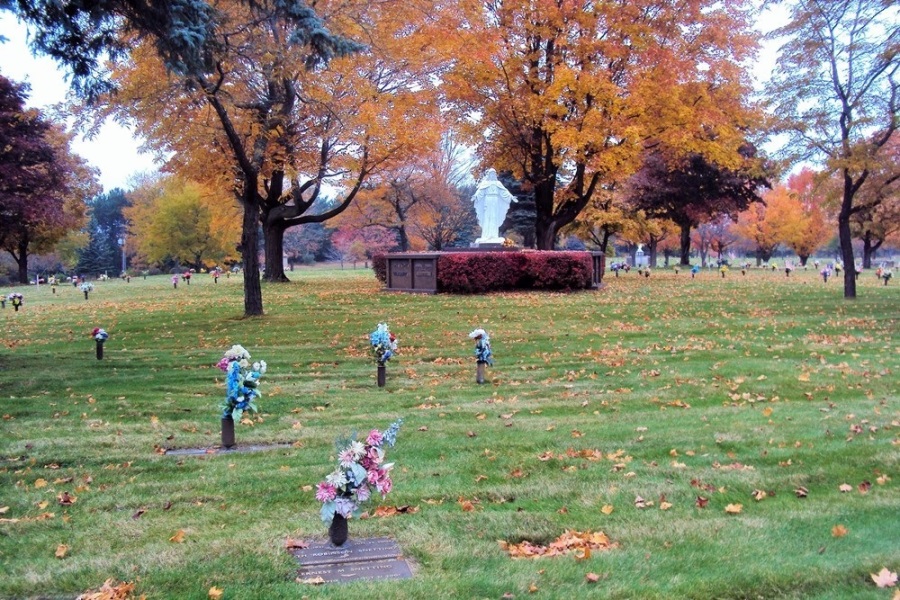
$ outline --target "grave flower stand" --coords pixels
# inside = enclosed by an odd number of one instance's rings
[[[102,360],[104,351],[104,341],[97,339],[96,342],[96,356],[97,360]]]
[[[482,361],[478,361],[476,369],[476,383],[481,384],[485,383],[485,368],[486,362]]]
[[[222,417],[221,422],[221,436],[222,446],[225,448],[232,448],[235,444],[234,419],[230,416],[226,417]]]
[[[380,388],[385,387],[386,381],[386,368],[385,363],[379,362],[377,366],[377,386]]]
[[[335,546],[342,546],[347,541],[349,534],[348,520],[340,514],[335,513],[329,527],[328,534],[330,542]]]

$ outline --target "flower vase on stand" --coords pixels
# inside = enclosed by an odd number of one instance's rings
[[[232,448],[235,444],[234,419],[230,416],[226,417],[222,417],[221,422],[221,434],[222,446],[225,448]]]
[[[342,546],[348,539],[349,532],[347,519],[339,514],[335,513],[329,528],[328,533],[330,542],[335,546]]]
[[[386,381],[386,368],[384,362],[379,362],[377,366],[377,386],[380,388],[385,387]]]
[[[97,339],[96,342],[96,356],[97,360],[103,360],[104,345],[104,341]]]
[[[485,368],[486,362],[482,361],[477,361],[476,378],[476,384],[483,384],[485,381]]]

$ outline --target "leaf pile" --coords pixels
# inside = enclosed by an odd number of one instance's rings
[[[133,583],[125,582],[118,584],[114,583],[114,579],[107,579],[98,591],[93,591],[90,590],[78,596],[75,600],[133,600],[135,597],[133,593],[135,587]],[[146,596],[140,596],[141,600]]]
[[[511,544],[502,540],[497,541],[501,548],[509,554],[511,558],[536,558],[557,556],[574,553],[580,558],[588,558],[592,550],[608,550],[616,548],[618,544],[611,542],[607,535],[602,532],[594,532],[588,531],[582,532],[567,530],[547,546],[537,545],[526,540],[518,544]]]

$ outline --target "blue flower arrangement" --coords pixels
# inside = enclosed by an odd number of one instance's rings
[[[470,338],[475,340],[475,354],[477,362],[482,363],[486,363],[491,366],[493,365],[493,360],[489,336],[484,329],[479,328],[472,331],[469,335]]]
[[[235,345],[225,353],[216,366],[226,373],[226,397],[221,406],[223,411],[222,418],[230,417],[238,423],[245,411],[258,412],[258,408],[255,402],[261,395],[258,389],[259,380],[266,372],[267,366],[265,361],[250,363],[250,353],[240,345]]]
[[[379,364],[383,364],[393,356],[397,351],[398,347],[398,343],[394,334],[390,333],[387,323],[379,323],[375,331],[370,334],[370,341],[376,360]]]

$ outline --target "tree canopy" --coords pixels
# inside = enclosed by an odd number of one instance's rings
[[[553,248],[558,230],[575,220],[595,194],[634,173],[648,144],[665,143],[686,153],[702,154],[722,163],[739,147],[752,123],[745,100],[750,87],[745,68],[757,45],[750,31],[751,5],[743,0],[692,0],[674,3],[657,0],[620,0],[585,3],[563,1],[510,0],[502,2],[472,3],[460,27],[461,35],[471,35],[451,74],[449,96],[461,110],[469,132],[484,162],[500,171],[508,170],[532,189],[536,206],[536,245],[543,250]]]

